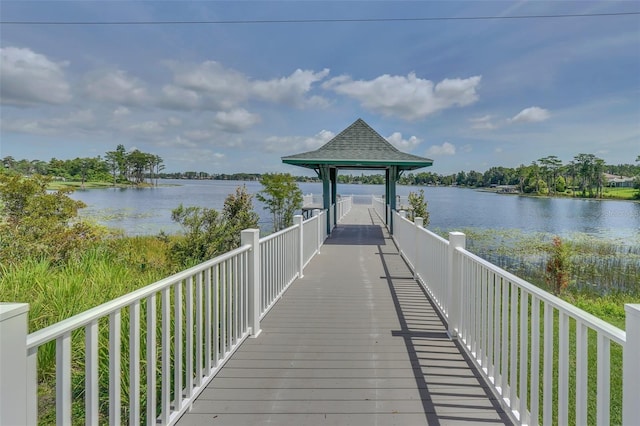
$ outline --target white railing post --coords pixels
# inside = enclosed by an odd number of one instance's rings
[[[249,325],[251,328],[251,337],[255,338],[261,333],[260,318],[261,288],[260,265],[260,245],[259,241],[260,237],[260,233],[259,229],[249,229],[241,231],[241,245],[251,245],[251,249],[248,254],[248,258],[249,266],[248,270],[249,306]]]
[[[461,296],[462,276],[461,265],[456,260],[455,252],[456,248],[465,248],[466,242],[465,234],[460,232],[449,232],[448,260],[448,293],[446,310],[448,319],[448,333],[452,338],[457,337],[457,332],[460,326],[461,304]]]
[[[314,209],[312,213],[313,217],[317,217],[317,230],[316,228],[317,236],[317,243],[318,243],[317,247],[318,253],[323,242],[322,239],[322,225],[319,215],[320,217],[320,209]]]
[[[625,304],[626,319],[625,323],[626,339],[623,351],[623,425],[630,425],[637,424],[638,420],[638,407],[640,407],[640,362],[638,362],[638,354],[640,354],[640,304]]]
[[[423,218],[419,217],[414,217],[414,223],[416,228],[414,233],[415,235],[414,240],[415,244],[414,251],[414,262],[413,275],[415,280],[419,280],[418,266],[422,263],[420,260],[421,253],[420,246],[422,240],[419,238],[420,232],[420,228],[423,228],[424,223]]]
[[[29,377],[27,369],[27,349],[28,315],[29,305],[22,303],[1,303],[0,308],[0,337],[1,341],[0,350],[0,425],[28,425],[28,401],[31,396],[27,395],[27,378]]]
[[[293,218],[294,225],[298,226],[299,233],[298,234],[298,277],[301,278],[303,277],[304,260],[304,249],[303,226],[303,221],[304,219],[302,215],[295,215]]]

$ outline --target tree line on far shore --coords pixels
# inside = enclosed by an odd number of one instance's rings
[[[483,173],[472,170],[446,175],[429,172],[408,173],[400,177],[398,183],[402,185],[452,185],[479,188],[506,185],[510,185],[522,193],[545,195],[558,195],[570,190],[572,194],[585,197],[600,198],[607,183],[604,173],[635,178],[633,186],[639,191],[636,195],[640,198],[640,155],[635,159],[636,164],[611,165],[593,154],[580,153],[567,163],[563,163],[558,157],[553,155],[541,158],[528,165],[523,164],[514,168],[498,166],[492,167]],[[164,171],[164,161],[160,156],[135,150],[127,152],[121,144],[114,151],[107,151],[104,157],[80,158],[69,160],[60,160],[53,158],[48,162],[37,160],[16,160],[9,155],[0,160],[5,171],[26,175],[38,174],[51,176],[54,180],[108,182],[115,184],[142,184],[146,182],[157,184],[158,179],[185,179],[259,181],[263,176],[259,173],[236,173],[230,174],[189,171],[168,173]],[[367,184],[384,185],[384,175],[378,174],[338,174],[338,183]],[[298,176],[294,179],[299,182],[314,182],[320,179],[310,176]]]
[[[119,144],[114,151],[107,151],[104,156],[77,158],[64,160],[53,158],[49,161],[21,159],[17,160],[11,156],[4,157],[0,161],[5,172],[18,174],[27,176],[32,175],[50,176],[53,180],[80,182],[110,182],[114,184],[143,184],[148,180],[149,184],[157,184],[157,180],[165,167],[164,161],[160,156],[138,150],[126,151],[125,147]]]

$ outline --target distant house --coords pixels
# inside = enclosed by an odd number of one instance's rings
[[[615,175],[605,173],[604,175],[607,182],[607,187],[627,187],[632,188],[634,185],[634,178],[630,177]]]

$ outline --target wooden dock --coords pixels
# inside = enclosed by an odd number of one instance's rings
[[[478,373],[447,334],[445,326],[404,262],[373,210],[363,206],[354,206],[304,271],[304,277],[297,280],[262,321],[262,333],[258,338],[247,340],[220,371],[188,412],[179,421],[178,425],[380,425],[511,424]]]

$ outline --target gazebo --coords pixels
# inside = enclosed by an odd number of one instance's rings
[[[359,170],[385,170],[385,199],[387,211],[396,209],[396,182],[404,171],[427,167],[433,165],[433,160],[399,151],[365,122],[360,118],[320,148],[316,150],[288,156],[282,157],[283,163],[314,169],[323,183],[323,207],[328,211],[331,207],[336,208],[337,173],[338,169]],[[327,221],[328,233],[334,224]],[[333,217],[336,222],[336,211],[334,210]],[[387,217],[391,230],[393,225]]]

